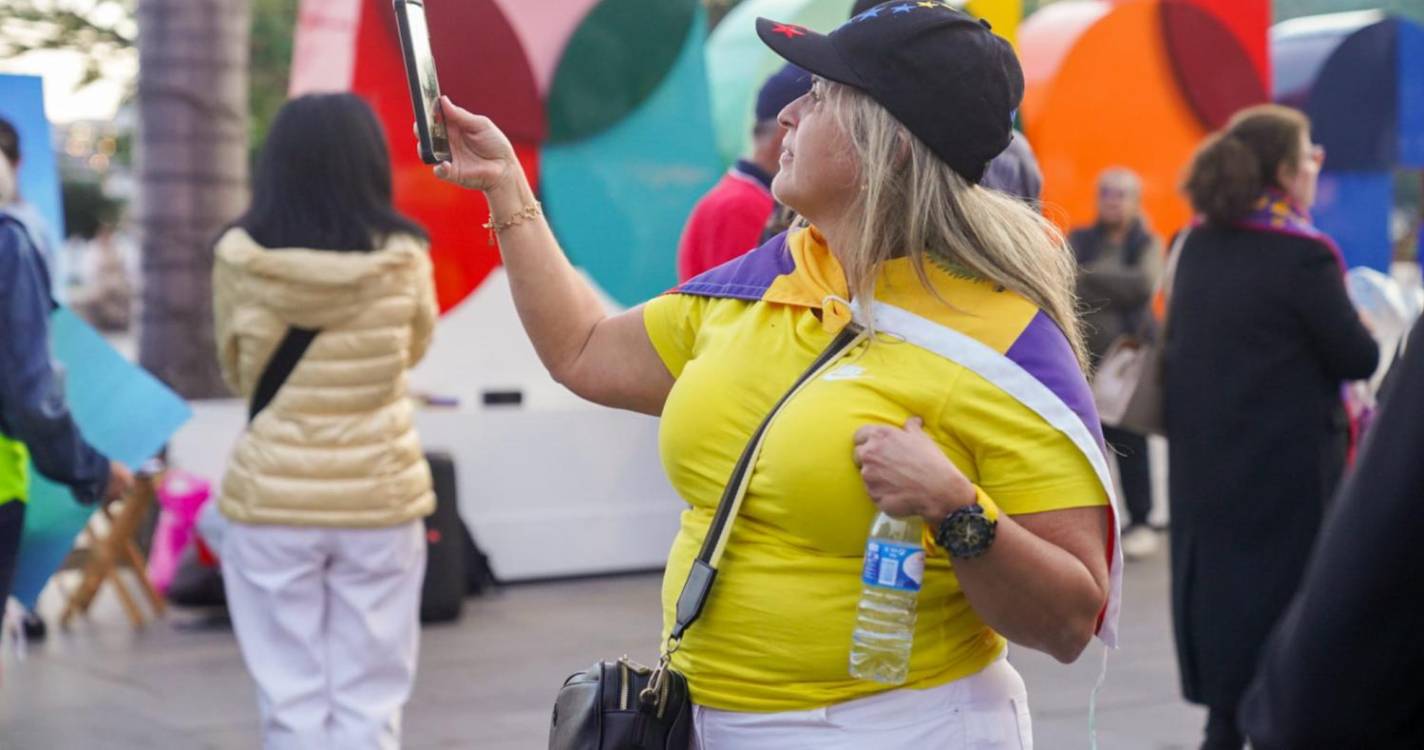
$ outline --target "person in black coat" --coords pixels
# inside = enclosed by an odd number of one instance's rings
[[[1262,645],[1298,585],[1330,499],[1346,465],[1352,430],[1342,399],[1342,383],[1371,376],[1377,366],[1379,348],[1349,302],[1343,280],[1343,264],[1332,242],[1310,224],[1306,210],[1312,203],[1323,154],[1309,142],[1309,121],[1295,110],[1267,104],[1245,110],[1198,149],[1185,188],[1200,218],[1183,243],[1168,305],[1164,368],[1164,409],[1169,442],[1170,527],[1173,621],[1184,697],[1210,708],[1203,748],[1242,748],[1235,709],[1254,671]]]
[[[1424,326],[1416,325],[1402,359],[1391,371],[1381,411],[1370,430],[1355,469],[1343,487],[1318,542],[1302,587],[1267,643],[1259,670],[1241,706],[1242,723],[1256,750],[1314,747],[1385,748],[1424,748],[1424,608],[1418,603],[1424,572],[1424,516],[1417,507],[1424,492],[1424,398]]]

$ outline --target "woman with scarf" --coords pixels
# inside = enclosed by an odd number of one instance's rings
[[[1371,376],[1377,364],[1379,349],[1346,297],[1343,258],[1332,240],[1312,225],[1309,216],[1324,155],[1311,141],[1307,117],[1292,109],[1265,104],[1242,111],[1198,149],[1184,187],[1199,217],[1182,244],[1168,304],[1164,397],[1170,448],[1171,549],[1173,618],[1184,696],[1210,709],[1202,748],[1242,748],[1234,710],[1255,669],[1262,643],[1297,588],[1328,502],[1344,470],[1354,433],[1341,395],[1344,382]]]
[[[1113,642],[1121,568],[1101,436],[1081,367],[1083,347],[1074,311],[1073,258],[1052,226],[1020,201],[978,185],[990,160],[1007,146],[1024,79],[1010,46],[978,21],[939,2],[872,7],[828,35],[762,19],[758,33],[777,53],[816,76],[811,90],[779,113],[786,135],[774,195],[810,222],[643,305],[612,316],[560,251],[508,142],[491,121],[442,101],[454,159],[436,168],[437,176],[487,194],[518,313],[542,360],[556,379],[591,401],[660,416],[660,453],[672,484],[689,506],[670,554],[663,592],[665,634],[671,631],[677,600],[737,459],[758,425],[803,371],[853,322],[865,328],[853,346],[790,397],[769,426],[702,615],[675,645],[671,666],[687,677],[694,705],[695,746],[705,750],[810,747],[1028,748],[1033,744],[1024,684],[1004,657],[1007,640],[1073,662],[1096,633]],[[907,676],[899,686],[855,679],[848,671],[867,535],[877,508],[898,517],[923,516],[929,539]],[[970,541],[952,531],[969,524],[986,532]]]

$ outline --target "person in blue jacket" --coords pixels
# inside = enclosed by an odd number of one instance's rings
[[[14,188],[14,175],[7,161],[0,159],[0,610],[8,598],[26,510],[29,461],[43,476],[69,487],[78,502],[90,504],[119,497],[132,485],[132,475],[126,467],[105,457],[86,442],[68,409],[61,378],[52,361],[48,340],[49,318],[56,305],[51,295],[48,269],[24,223],[3,207]]]

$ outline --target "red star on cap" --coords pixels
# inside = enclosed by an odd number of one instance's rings
[[[793,25],[781,24],[777,24],[771,29],[772,33],[779,33],[783,34],[789,39],[805,35],[807,31],[802,27]]]

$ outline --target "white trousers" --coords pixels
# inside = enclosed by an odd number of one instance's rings
[[[417,661],[419,629],[418,613],[426,556],[423,523],[419,520],[391,528],[351,529],[232,524],[222,544],[222,566],[230,614],[246,666],[257,684],[264,747],[268,750],[383,750],[399,748],[401,711],[411,692]]]
[[[1032,732],[1025,685],[1018,672],[1002,657],[979,673],[938,687],[923,690],[901,689],[812,710],[774,713],[732,712],[694,706],[694,750],[848,750],[912,748],[918,750],[1032,750]]]

